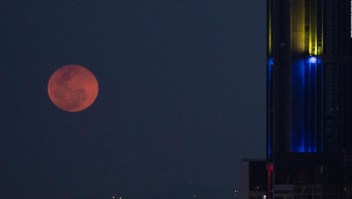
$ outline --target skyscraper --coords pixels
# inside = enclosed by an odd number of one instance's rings
[[[331,154],[341,154],[341,161],[336,164],[344,166],[349,153],[352,152],[352,0],[267,0],[267,110],[267,149],[268,171],[269,189],[272,189],[276,179],[275,171],[281,168],[276,168],[278,162],[283,162],[279,157],[286,153],[299,162],[299,157],[292,154],[300,153],[305,161],[307,156],[303,157],[307,153],[317,154],[322,163],[331,160]]]

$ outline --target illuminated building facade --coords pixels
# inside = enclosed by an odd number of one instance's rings
[[[276,173],[277,167],[276,162],[280,162],[281,153],[299,153],[305,160],[304,153],[323,154],[342,154],[340,159],[336,160],[338,165],[345,165],[352,150],[352,21],[352,0],[267,0],[267,110],[267,135],[268,189],[271,193],[276,180],[283,177]],[[345,175],[341,183],[346,184],[349,179]],[[300,159],[296,157],[296,162]]]

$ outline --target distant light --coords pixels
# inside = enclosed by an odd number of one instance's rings
[[[269,65],[273,65],[274,63],[274,61],[272,57],[268,59],[268,63]]]
[[[267,198],[266,195],[263,195],[263,199],[266,199]]]
[[[317,58],[313,56],[309,58],[309,63],[315,63],[313,64],[317,63]]]

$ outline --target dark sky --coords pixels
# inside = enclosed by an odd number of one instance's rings
[[[234,187],[239,186],[241,157],[265,158],[265,1],[231,0],[29,0],[1,0],[0,5],[0,77],[1,81],[0,128],[0,198],[5,199],[41,199],[45,198],[60,199],[110,198],[114,194],[123,194],[132,199],[182,198],[187,199],[196,194],[201,198],[232,198]],[[87,110],[76,113],[65,112],[53,105],[47,95],[47,84],[50,76],[56,69],[67,64],[79,64],[87,67],[97,76],[100,89],[96,102]]]

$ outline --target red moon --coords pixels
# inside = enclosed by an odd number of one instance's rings
[[[49,97],[54,104],[61,109],[70,112],[76,112],[81,111],[87,108],[92,105],[96,98],[98,93],[98,83],[96,78],[93,73],[86,68],[82,66],[78,65],[65,65],[55,71],[51,76],[48,83],[48,93]]]

